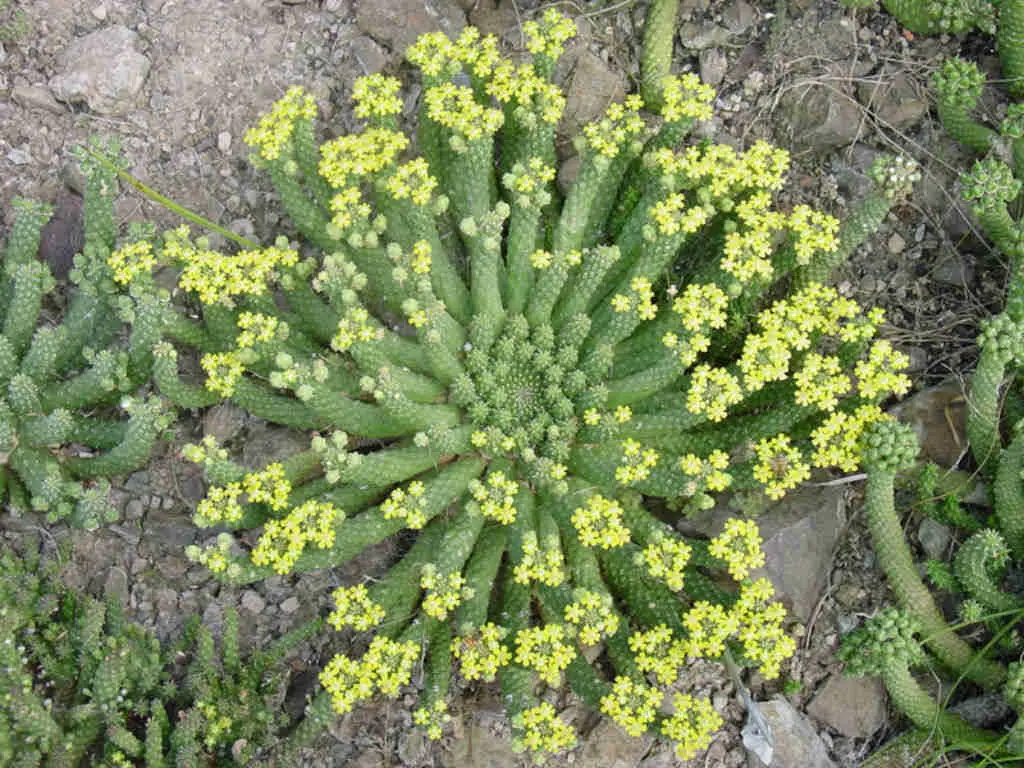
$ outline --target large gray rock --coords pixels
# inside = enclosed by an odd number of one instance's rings
[[[886,693],[883,685],[878,678],[848,678],[833,674],[807,707],[807,713],[821,722],[844,736],[856,738],[866,738],[872,736],[886,722]]]
[[[824,153],[853,143],[864,131],[861,108],[855,100],[840,89],[812,81],[805,85],[791,88],[781,100],[781,118],[778,122],[777,132],[783,145],[819,153]]]
[[[797,710],[782,696],[758,705],[772,730],[775,742],[772,762],[767,766],[753,753],[748,752],[748,768],[835,768],[835,764],[828,755],[828,749],[809,720]]]
[[[842,488],[805,486],[791,492],[757,519],[766,560],[765,567],[752,572],[751,578],[767,577],[775,587],[777,596],[799,620],[807,622],[825,586],[831,563],[832,553],[846,520]],[[736,512],[720,504],[704,516],[681,521],[677,527],[683,532],[714,536],[721,532],[727,520],[736,516]]]
[[[928,111],[928,101],[920,86],[904,72],[885,66],[877,77],[857,84],[857,96],[860,102],[880,120],[888,128],[904,130],[912,127],[922,120]]]
[[[108,115],[120,115],[132,110],[150,69],[150,60],[138,50],[140,39],[136,33],[124,26],[114,25],[96,31],[73,41],[60,58],[61,73],[49,80],[50,89],[58,100],[70,103],[86,103],[93,112]]]
[[[573,136],[577,134],[580,126],[601,117],[610,104],[623,100],[627,91],[627,82],[624,76],[591,52],[585,51],[578,57],[567,89],[565,114],[560,128],[566,135]]]
[[[456,37],[466,23],[465,14],[455,5],[444,0],[362,0],[357,12],[356,23],[361,31],[400,54],[422,34],[439,30],[451,37]]]

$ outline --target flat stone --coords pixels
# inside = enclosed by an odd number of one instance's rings
[[[124,26],[114,25],[96,31],[74,40],[60,57],[62,72],[50,80],[49,86],[58,100],[70,103],[86,103],[93,112],[108,115],[120,115],[132,110],[150,69],[149,59],[137,50],[141,40],[136,33]]]
[[[280,605],[281,611],[286,614],[291,614],[298,610],[300,606],[300,602],[296,597],[292,596],[283,601]]]
[[[722,13],[722,20],[729,32],[733,35],[740,35],[745,33],[757,22],[759,15],[757,9],[744,0],[737,0],[727,7]]]
[[[807,713],[829,727],[845,736],[853,738],[868,738],[884,725],[886,718],[886,694],[884,686],[878,678],[849,678],[838,674],[831,676],[807,707]]]
[[[349,49],[366,75],[374,74],[384,69],[387,65],[389,60],[386,52],[373,38],[367,35],[361,35],[349,41]]]
[[[726,54],[718,47],[701,51],[699,55],[699,68],[701,80],[708,85],[717,86],[721,84],[725,76],[728,64]]]
[[[767,767],[754,753],[748,752],[748,768],[835,768],[835,764],[829,757],[827,747],[808,719],[791,705],[785,698],[779,696],[770,701],[761,703],[759,707],[774,735],[775,743],[772,761]]]
[[[899,254],[903,252],[906,246],[906,240],[898,233],[893,233],[888,240],[887,246],[890,253]]]
[[[953,535],[949,527],[926,516],[921,522],[918,529],[918,540],[925,554],[931,559],[944,559],[948,553],[948,549]]]
[[[578,760],[581,765],[594,766],[599,765],[603,768],[636,768],[650,749],[653,739],[646,734],[639,738],[630,736],[619,726],[610,719],[603,719],[586,737]]]
[[[809,82],[806,86],[793,88],[782,98],[780,115],[785,118],[778,120],[776,129],[784,146],[794,146],[815,152],[824,153],[850,144],[860,136],[863,130],[861,109],[856,101],[832,87]]]
[[[966,446],[966,402],[962,383],[954,378],[938,385],[916,393],[892,408],[890,413],[913,427],[921,445],[922,457],[935,463],[941,468],[947,469],[955,466]]]
[[[375,0],[371,2],[361,2],[356,14],[356,24],[360,30],[391,49],[394,53],[402,53],[422,34],[439,30],[454,39],[466,24],[465,13],[453,4],[439,0]]]
[[[679,31],[680,40],[685,47],[691,50],[702,50],[722,45],[730,39],[730,31],[723,26],[709,23],[702,24],[688,22],[681,25]]]
[[[462,731],[461,737],[452,740],[448,748],[441,751],[440,759],[441,763],[446,768],[517,768],[520,764],[519,755],[512,750],[510,739],[497,728],[492,726],[493,717],[473,717],[471,722],[457,729]]]
[[[124,569],[118,566],[114,566],[109,569],[103,588],[103,594],[105,599],[116,599],[119,604],[123,607],[127,607],[129,600],[128,574]]]
[[[244,591],[240,600],[242,608],[251,613],[256,614],[260,614],[266,606],[266,602],[260,594],[253,590],[249,589]]]
[[[203,416],[203,428],[204,436],[209,435],[214,437],[221,446],[237,436],[247,422],[247,414],[243,409],[229,402],[225,402],[216,405],[207,410]]]
[[[857,84],[857,99],[890,129],[905,130],[914,126],[924,118],[929,108],[925,94],[921,93],[918,85],[903,72],[885,66],[876,78]]]
[[[48,88],[40,86],[30,86],[20,85],[13,88],[11,92],[12,99],[21,106],[27,109],[41,109],[56,114],[61,114],[67,110],[56,100]]]

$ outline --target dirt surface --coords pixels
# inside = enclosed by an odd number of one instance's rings
[[[0,4],[0,208],[3,228],[11,223],[10,199],[23,196],[75,205],[67,189],[77,184],[69,150],[93,135],[119,138],[133,175],[188,208],[264,243],[291,227],[274,201],[269,181],[247,166],[243,133],[291,84],[302,84],[316,96],[330,136],[355,128],[347,99],[355,76],[384,69],[410,79],[400,63],[401,49],[418,32],[472,23],[514,45],[520,44],[519,24],[548,5],[480,0],[325,0],[321,3],[268,0],[15,0]],[[840,216],[868,186],[863,172],[879,152],[904,151],[922,162],[925,178],[912,204],[901,206],[838,276],[842,293],[888,310],[888,336],[911,353],[919,388],[970,372],[978,320],[999,308],[1006,272],[977,236],[955,200],[955,174],[970,162],[943,133],[928,110],[928,78],[943,56],[964,50],[991,70],[996,66],[986,39],[911,38],[884,13],[847,10],[836,1],[790,0],[784,20],[777,13],[786,3],[683,0],[681,34],[676,41],[676,68],[697,70],[720,90],[716,118],[701,129],[702,136],[743,146],[765,137],[793,151],[793,171],[779,204],[808,203]],[[124,513],[120,522],[92,535],[52,528],[46,546],[70,537],[75,545],[63,572],[69,585],[121,598],[130,617],[156,630],[163,640],[175,636],[186,614],[199,613],[216,629],[227,606],[239,606],[247,644],[260,644],[328,608],[332,587],[379,573],[389,559],[384,546],[341,569],[310,576],[271,579],[247,589],[224,588],[183,557],[183,546],[204,540],[188,517],[204,490],[196,470],[176,456],[179,445],[212,431],[241,450],[253,467],[295,448],[302,436],[254,421],[227,405],[204,413],[181,414],[177,443],[166,447],[150,468],[126,478],[117,491]],[[309,757],[309,765],[495,766],[519,764],[502,739],[508,732],[495,689],[485,686],[461,690],[454,736],[432,745],[411,727],[412,694],[339,720]],[[839,635],[884,602],[885,590],[857,514],[855,485],[850,485],[851,520],[831,559],[825,591],[808,621],[794,625],[802,646],[789,671],[791,704],[804,711],[838,670],[832,657]],[[582,28],[559,74],[570,95],[566,132],[634,88],[645,2],[559,4]],[[706,755],[682,764],[661,746],[626,738],[567,696],[554,702],[582,733],[580,748],[548,765],[739,766],[748,764],[739,734],[746,715],[721,667],[709,663],[690,670],[690,686],[710,697],[728,722]],[[120,30],[125,69],[116,82],[82,81],[81,40],[112,29]],[[898,727],[893,717],[880,728],[853,738],[808,718],[837,765],[852,766]],[[300,703],[320,664],[345,645],[345,637],[323,635],[292,661],[296,682],[291,698]],[[168,227],[180,222],[131,191],[122,191],[116,209],[122,222],[148,218]],[[39,521],[3,515],[0,526],[12,546]],[[765,702],[782,687],[753,681],[754,698]],[[1000,117],[998,94],[983,105],[990,117]],[[79,85],[92,95],[84,101],[73,93]]]

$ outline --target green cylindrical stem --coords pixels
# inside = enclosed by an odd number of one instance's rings
[[[47,268],[39,261],[16,265],[12,269],[13,283],[2,331],[11,346],[17,354],[22,353],[28,346],[36,327],[43,296],[54,286],[54,281]]]
[[[77,477],[86,478],[124,474],[138,469],[146,463],[157,438],[167,425],[168,420],[161,404],[156,397],[147,402],[136,402],[133,408],[121,443],[102,455],[88,458],[70,457],[65,463],[69,470]]]
[[[438,701],[444,701],[448,694],[452,677],[453,657],[451,648],[452,638],[451,623],[429,619],[424,631],[427,641],[427,654],[419,706],[429,712]]]
[[[987,529],[973,534],[958,550],[954,559],[954,572],[959,582],[970,596],[987,608],[998,612],[1019,610],[1024,604],[1020,598],[1002,591],[994,580],[1002,575],[997,570],[1004,570],[1008,559],[1008,548],[1001,535],[991,529]]]
[[[997,45],[1002,67],[1002,74],[1011,95],[1019,99],[1024,97],[1024,3],[1019,0],[1003,0],[999,4],[999,14],[997,34]]]
[[[509,314],[523,314],[530,291],[534,281],[534,272],[529,258],[537,248],[540,217],[540,212],[531,207],[513,205],[509,225],[509,231],[506,252],[507,270],[505,280],[506,289],[505,304]]]
[[[153,378],[162,396],[167,398],[176,405],[183,408],[198,408],[210,406],[221,401],[222,397],[218,394],[210,391],[202,386],[187,384],[179,378],[177,370],[177,351],[168,344],[160,344],[155,351],[153,370]]]
[[[993,488],[996,515],[1000,529],[1017,560],[1024,560],[1024,432],[1016,436],[1001,456]]]
[[[661,360],[645,370],[608,382],[608,407],[626,405],[643,400],[675,383],[683,374],[682,365],[670,350],[664,350]]]
[[[973,455],[983,471],[990,476],[995,473],[1001,445],[999,430],[999,390],[1005,371],[1005,366],[995,350],[983,349],[976,370],[972,377],[968,399],[966,428]]]
[[[998,134],[994,131],[971,118],[967,110],[958,105],[939,100],[936,107],[942,125],[955,140],[977,153],[984,154],[989,150],[991,144]]]
[[[1012,218],[1006,205],[1001,203],[996,205],[973,206],[972,210],[984,232],[1000,250],[1018,262],[1023,254],[1021,252],[1022,247],[1020,234],[1021,226]]]
[[[464,572],[466,584],[474,592],[459,605],[454,618],[454,624],[460,634],[482,626],[486,622],[494,585],[505,548],[505,527],[492,525],[483,530]]]
[[[278,395],[269,387],[243,376],[236,383],[230,399],[234,403],[245,410],[250,414],[274,423],[299,429],[310,429],[324,426],[314,412],[303,403],[296,400]]]
[[[951,630],[938,610],[930,591],[922,582],[910,553],[893,500],[894,473],[879,470],[868,473],[865,489],[865,514],[878,560],[901,606],[920,621],[925,642],[941,661],[987,689],[997,687],[1005,676],[1005,670],[999,665],[981,657]]]
[[[278,160],[267,163],[268,171],[280,197],[282,205],[295,226],[304,237],[326,252],[331,252],[338,249],[338,243],[328,235],[327,228],[329,221],[301,186],[296,175],[287,171],[286,166],[289,161]]]
[[[645,17],[641,59],[641,93],[647,108],[656,108],[662,104],[662,82],[671,72],[673,48],[676,30],[676,18],[678,14],[679,0],[654,0],[649,6]]]
[[[123,353],[117,354],[104,350],[94,357],[90,368],[77,376],[54,383],[44,388],[40,395],[43,409],[48,411],[58,407],[77,409],[107,402],[117,397],[118,393],[126,388],[126,357]]]
[[[640,549],[632,543],[621,547],[598,551],[598,557],[607,581],[614,591],[630,608],[629,613],[644,625],[652,627],[663,623],[678,636],[686,635],[681,618],[681,605],[675,595],[662,583],[650,577],[644,569],[638,569],[634,564],[633,559]]]
[[[902,712],[919,727],[939,730],[945,738],[960,748],[982,751],[990,750],[998,738],[996,734],[971,726],[958,716],[950,714],[939,707],[937,703],[917,682],[905,664],[900,665],[892,664],[882,676],[888,692],[897,709]]]
[[[305,184],[312,193],[314,199],[322,210],[329,210],[331,200],[333,196],[333,191],[328,183],[319,173],[319,165],[321,157],[315,134],[313,120],[301,118],[295,121],[292,134],[292,141],[295,159],[300,170]]]

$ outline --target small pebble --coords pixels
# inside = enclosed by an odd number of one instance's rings
[[[127,502],[124,510],[125,518],[128,520],[137,520],[143,517],[144,511],[144,506],[141,500],[137,499],[132,499]]]
[[[296,597],[292,596],[283,601],[280,606],[281,611],[286,614],[294,613],[300,606],[300,602]]]
[[[91,15],[95,18],[100,21],[106,20],[107,16],[107,9],[104,4],[100,4],[91,10]]]
[[[899,233],[893,233],[890,237],[888,243],[888,248],[891,253],[898,254],[903,252],[906,246],[906,241]]]
[[[217,136],[217,145],[218,149],[222,154],[226,154],[229,152],[232,142],[232,135],[227,131],[220,131]]]

